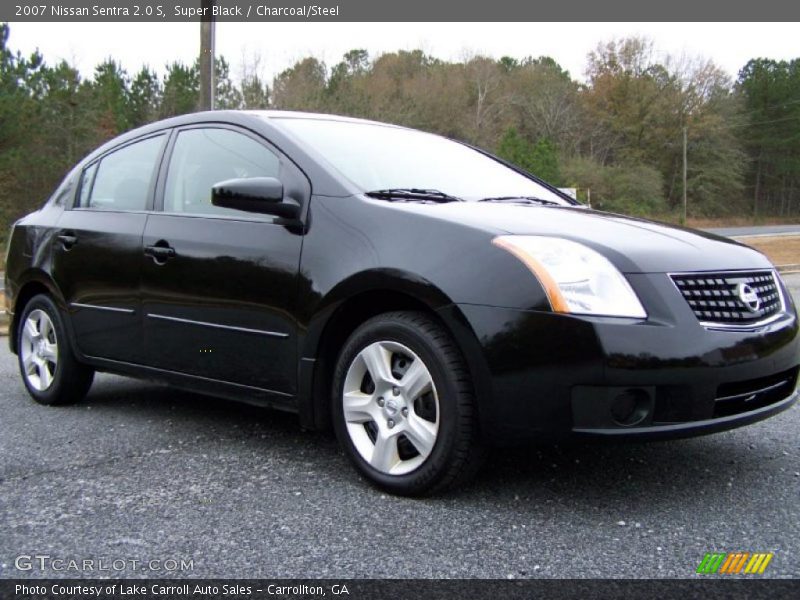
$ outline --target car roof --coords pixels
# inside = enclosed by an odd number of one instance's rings
[[[73,180],[88,165],[101,158],[106,154],[132,142],[176,128],[206,124],[219,124],[239,126],[261,135],[285,154],[308,175],[313,172],[316,184],[315,193],[326,196],[339,197],[348,196],[358,192],[357,188],[329,171],[320,167],[318,159],[309,156],[309,150],[291,137],[284,133],[282,128],[276,126],[276,120],[286,118],[345,121],[369,123],[363,120],[324,114],[269,110],[216,110],[190,113],[160,120],[123,133],[109,140],[82,158],[67,175],[64,180]]]
[[[355,123],[377,125],[390,127],[405,128],[394,124],[359,118],[345,116],[332,114],[297,111],[275,110],[242,110],[240,111],[230,111],[248,114],[253,114],[265,119],[297,119],[316,120],[335,121],[349,123]]]
[[[268,123],[273,119],[299,119],[332,121],[367,124],[389,127],[404,128],[400,126],[380,122],[330,114],[280,110],[215,110],[189,113],[156,121],[121,134],[113,138],[94,150],[80,162],[84,164],[114,148],[127,142],[162,130],[205,122],[210,123],[214,122],[236,124],[254,127],[258,130],[258,125]]]

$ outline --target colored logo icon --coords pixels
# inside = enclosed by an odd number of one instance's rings
[[[773,553],[759,553],[740,552],[736,553],[706,553],[703,559],[695,571],[699,574],[763,574],[774,555]]]

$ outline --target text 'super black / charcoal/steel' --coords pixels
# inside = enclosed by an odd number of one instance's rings
[[[738,243],[706,233],[590,210],[534,177],[479,149],[419,131],[367,121],[304,113],[219,111],[177,117],[134,130],[104,145],[77,164],[42,208],[14,224],[7,256],[6,303],[12,318],[9,338],[28,391],[41,404],[67,404],[85,396],[96,370],[160,380],[185,389],[296,412],[304,428],[333,428],[353,464],[376,485],[400,494],[436,493],[463,481],[477,469],[487,445],[571,437],[660,439],[711,433],[758,421],[787,409],[795,402],[800,350],[796,309],[779,275],[764,255]]]

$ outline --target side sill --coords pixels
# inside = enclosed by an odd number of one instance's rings
[[[85,362],[101,371],[164,383],[184,390],[257,406],[277,409],[297,414],[298,409],[295,395],[273,390],[172,371],[160,368],[90,356],[85,356]]]

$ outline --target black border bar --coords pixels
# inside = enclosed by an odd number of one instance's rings
[[[262,22],[291,21],[326,22],[527,22],[582,21],[597,22],[612,21],[635,22],[639,21],[688,22],[743,22],[800,21],[800,3],[783,0],[672,0],[668,2],[633,0],[533,0],[453,0],[434,2],[427,0],[380,1],[376,0],[215,0],[220,12],[214,18],[219,21]],[[208,16],[200,14],[201,0],[1,0],[0,5],[0,21],[57,22],[192,22]]]
[[[616,600],[628,598],[650,598],[686,600],[690,598],[744,600],[777,600],[800,597],[800,579],[778,580],[717,576],[705,576],[692,579],[623,580],[607,579],[473,580],[422,580],[400,579],[385,580],[355,579],[294,580],[282,579],[169,579],[165,580],[131,579],[8,579],[0,580],[0,598],[7,600],[181,600],[189,599],[204,600],[224,598],[233,600],[288,599],[316,600],[321,598],[355,600],[416,600],[432,598],[446,600],[530,600],[536,598],[580,600]]]

